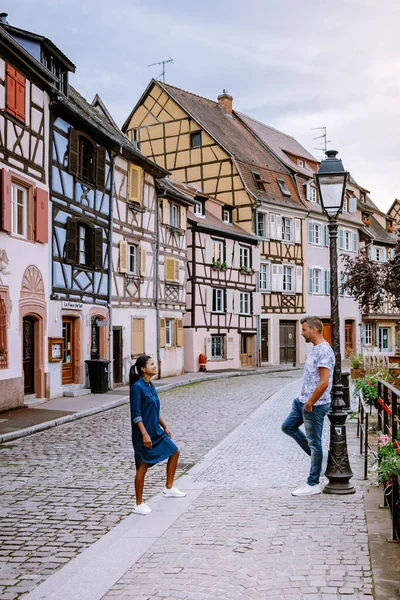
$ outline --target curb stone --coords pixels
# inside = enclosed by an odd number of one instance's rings
[[[123,405],[129,403],[129,396],[127,396],[103,405],[78,412],[16,431],[0,435],[0,445],[9,442],[47,430],[57,426],[72,422],[82,418],[92,416]],[[302,370],[302,367],[296,368],[289,368],[273,369],[265,372],[256,370],[243,372],[221,373],[200,378],[195,376],[188,380],[157,386],[157,382],[154,382],[158,393],[189,385],[196,383],[228,378],[264,374],[286,372],[292,372],[296,370]]]

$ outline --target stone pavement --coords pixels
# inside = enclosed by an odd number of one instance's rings
[[[0,519],[0,600],[12,600],[28,592],[106,534],[131,513],[133,505],[133,454],[131,442],[129,407],[125,405],[0,446]],[[299,372],[270,373],[216,380],[188,386],[161,393],[162,413],[181,449],[180,474],[186,472],[223,439],[269,396],[299,376]],[[159,465],[149,471],[145,492],[149,498],[161,489],[165,466]]]
[[[309,461],[294,442],[281,433],[280,426],[299,390],[299,382],[290,382],[261,406],[184,476],[179,480],[179,486],[189,492],[185,500],[164,499],[159,495],[149,501],[154,511],[146,517],[131,515],[95,545],[26,596],[26,600],[149,600],[161,598],[188,600],[224,599],[229,600],[268,599],[281,600],[373,600],[373,589],[363,495],[360,485],[361,461],[353,459],[356,447],[354,422],[349,425],[349,446],[357,491],[353,496],[320,495],[307,498],[293,498],[289,492],[306,479]]]

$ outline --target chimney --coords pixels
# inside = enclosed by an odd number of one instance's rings
[[[1,13],[0,14],[0,23],[3,24],[7,24],[7,21],[8,13],[3,13],[5,12]]]
[[[225,89],[224,89],[222,94],[218,96],[218,104],[227,114],[232,115],[232,105],[233,97],[229,95]]]

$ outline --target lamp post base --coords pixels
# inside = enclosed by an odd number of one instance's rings
[[[355,488],[350,484],[350,480],[353,476],[348,457],[346,435],[346,424],[347,414],[340,409],[331,411],[328,415],[331,424],[330,431],[330,445],[327,469],[324,475],[329,479],[329,483],[324,487],[323,492],[328,494],[345,495],[355,493]]]

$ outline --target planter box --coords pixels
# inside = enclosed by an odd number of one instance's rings
[[[357,369],[353,368],[350,369],[350,374],[352,379],[357,379],[363,377],[365,374],[365,370],[361,368]]]
[[[396,367],[397,368],[391,367],[389,365],[389,371],[392,376],[400,377],[400,368]]]

